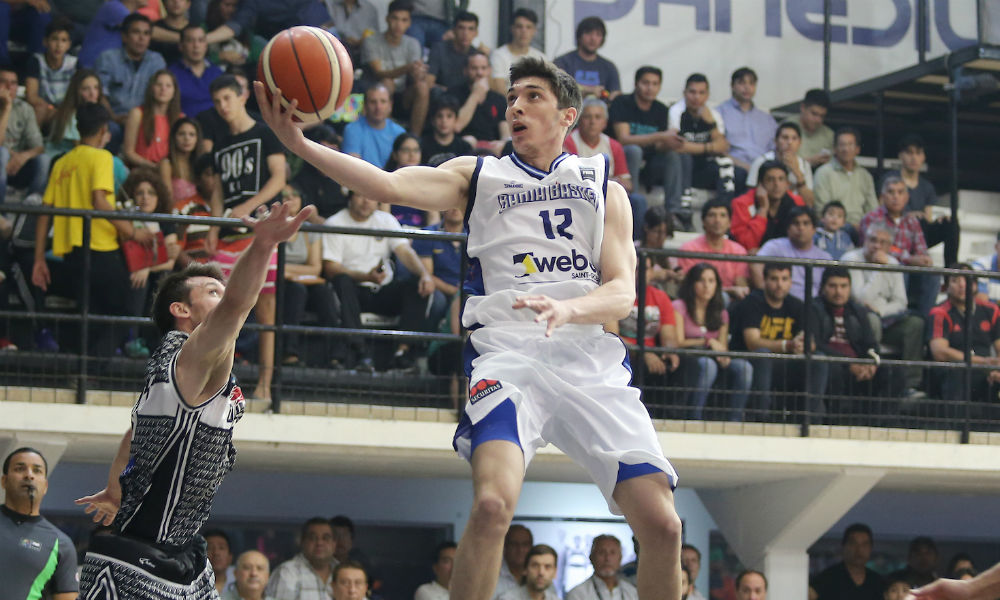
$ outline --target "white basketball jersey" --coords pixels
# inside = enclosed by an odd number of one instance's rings
[[[534,311],[510,308],[514,298],[527,294],[543,294],[560,300],[584,295],[600,285],[601,247],[604,235],[605,203],[607,184],[607,162],[603,154],[584,159],[565,153],[554,160],[548,172],[532,167],[513,154],[499,159],[492,157],[479,158],[470,185],[470,194],[465,217],[468,230],[469,273],[464,287],[469,296],[463,316],[463,325],[471,327],[502,321],[525,321],[535,319]]]

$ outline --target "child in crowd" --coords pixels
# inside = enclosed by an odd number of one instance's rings
[[[136,219],[132,221],[133,228],[149,230],[153,244],[148,245],[128,240],[123,242],[122,247],[130,277],[131,291],[130,298],[130,316],[140,316],[148,313],[152,297],[151,293],[161,275],[172,270],[179,251],[175,226],[171,223],[161,223]],[[172,214],[170,196],[158,173],[150,167],[139,167],[132,171],[122,186],[122,199],[124,207],[143,213]],[[124,345],[125,354],[134,358],[145,358],[149,356],[149,348],[142,336],[129,335],[131,339]]]
[[[839,260],[844,253],[855,248],[852,238],[844,227],[846,220],[846,211],[842,203],[838,201],[831,201],[824,206],[822,216],[822,226],[818,228],[814,236],[814,245],[830,254],[834,260]]]
[[[394,171],[400,168],[410,166],[416,166],[421,164],[421,146],[417,137],[408,133],[402,133],[394,140],[391,154],[384,168],[388,171]],[[378,208],[391,213],[403,227],[418,229],[438,223],[441,215],[436,211],[425,211],[404,206],[380,203]]]
[[[161,69],[154,74],[146,89],[144,99],[141,105],[130,110],[126,121],[122,153],[129,167],[156,167],[157,163],[168,156],[170,143],[170,133],[172,125],[182,114],[180,107],[180,95],[176,78],[172,72],[166,69]]]
[[[422,164],[435,166],[454,156],[473,155],[473,149],[469,143],[455,134],[455,126],[459,107],[457,102],[452,96],[444,95],[436,102],[431,117],[432,131],[423,137],[420,143],[422,158]]]
[[[77,57],[68,54],[71,44],[72,22],[65,18],[55,18],[46,28],[43,43],[46,52],[35,54],[27,61],[25,83],[25,98],[34,108],[38,124],[43,127],[51,121],[56,112],[56,108],[66,96],[69,85],[77,65]]]
[[[212,213],[209,201],[212,195],[216,182],[213,159],[210,154],[203,154],[195,160],[192,172],[195,186],[194,193],[179,198],[175,195],[173,212],[178,215],[211,217]],[[182,251],[178,259],[179,265],[182,267],[192,260],[199,262],[208,262],[212,255],[206,244],[210,229],[208,225],[189,224],[179,226],[177,232],[180,246]]]

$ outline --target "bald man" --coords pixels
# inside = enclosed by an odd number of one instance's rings
[[[266,600],[271,597],[265,595],[264,591],[268,583],[270,570],[269,562],[265,555],[255,550],[250,550],[242,553],[237,559],[235,573],[235,587],[228,589],[222,596],[222,600]]]

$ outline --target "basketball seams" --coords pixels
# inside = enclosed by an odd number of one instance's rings
[[[332,35],[321,29],[313,27],[305,27],[324,47],[328,58],[327,62],[331,71],[331,81],[330,92],[327,96],[326,104],[321,109],[317,107],[317,116],[328,112],[332,114],[336,108],[339,95],[341,91],[341,77],[340,62],[341,58],[335,47],[327,36]]]
[[[285,31],[289,38],[289,44],[304,85],[312,107],[317,121],[323,120],[320,114],[307,77],[301,62],[298,51],[295,44],[295,39],[290,30]]]

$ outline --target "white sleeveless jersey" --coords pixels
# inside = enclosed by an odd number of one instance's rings
[[[601,246],[603,242],[607,184],[607,162],[603,154],[585,159],[565,153],[554,160],[548,172],[530,166],[514,154],[499,159],[492,157],[479,158],[471,182],[465,218],[468,231],[467,251],[470,266],[464,288],[469,295],[462,322],[468,328],[504,321],[530,321],[537,315],[531,310],[510,308],[515,298],[527,294],[544,294],[558,300],[583,296],[601,284]]]

